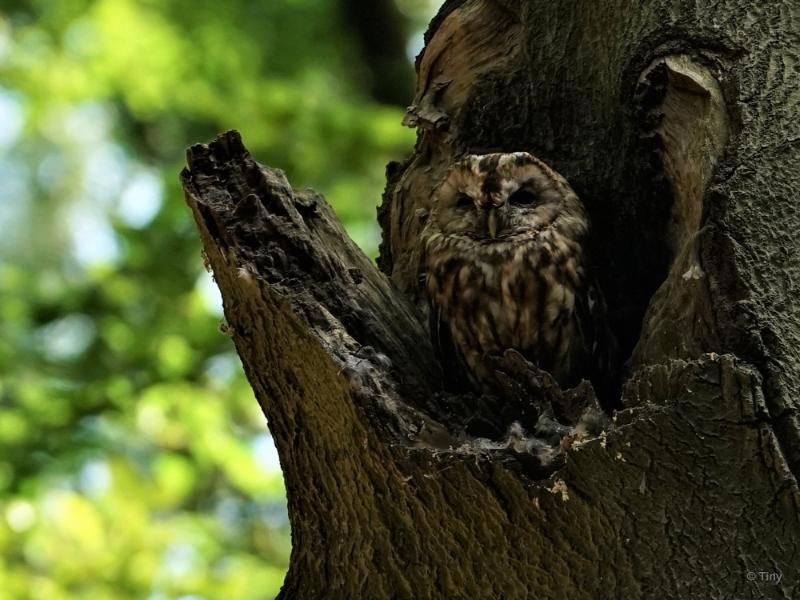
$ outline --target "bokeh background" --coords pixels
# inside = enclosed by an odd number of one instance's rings
[[[201,262],[199,239],[177,182],[185,147],[236,127],[257,160],[283,168],[296,186],[311,185],[327,195],[355,240],[373,256],[379,243],[374,211],[383,187],[385,162],[408,155],[415,135],[399,124],[413,93],[412,59],[422,45],[422,31],[439,2],[432,0],[1,0],[0,5],[0,596],[4,599],[263,599],[277,594],[287,566],[291,543],[280,467],[264,419],[245,380],[230,340],[217,332],[222,318],[219,294]]]

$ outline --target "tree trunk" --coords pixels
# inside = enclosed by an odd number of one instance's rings
[[[800,147],[800,5],[794,2],[652,0],[648,2],[449,0],[432,23],[418,65],[417,93],[406,120],[420,132],[413,156],[387,170],[388,186],[379,214],[384,236],[378,270],[351,242],[322,196],[292,189],[281,172],[253,162],[235,131],[190,149],[182,181],[225,305],[228,327],[276,442],[286,482],[293,539],[291,563],[281,598],[800,598],[797,473],[800,469],[800,236],[798,151]],[[590,385],[563,392],[532,366],[516,365],[508,397],[497,399],[445,393],[426,327],[419,278],[419,234],[434,187],[457,158],[467,153],[528,150],[563,174],[587,206],[594,227],[588,250],[610,307],[610,322],[626,364],[613,420],[600,435],[553,447],[553,462],[534,459],[524,432],[491,439],[472,436],[463,428],[466,411],[506,427],[505,406],[546,396],[556,402],[592,402]]]

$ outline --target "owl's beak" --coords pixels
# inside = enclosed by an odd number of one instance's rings
[[[495,238],[497,234],[499,227],[499,216],[496,208],[491,208],[488,210],[487,221],[487,228],[490,238]]]

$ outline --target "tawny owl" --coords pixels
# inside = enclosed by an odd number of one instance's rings
[[[587,365],[597,344],[596,327],[590,312],[597,309],[597,290],[586,282],[583,246],[590,225],[583,205],[564,178],[529,153],[519,152],[467,157],[457,163],[434,192],[433,204],[422,233],[422,267],[431,314],[432,332],[444,366],[451,378],[459,364],[475,386],[482,390],[491,389],[492,371],[486,358],[512,348],[549,373],[563,386],[571,385],[588,376]]]

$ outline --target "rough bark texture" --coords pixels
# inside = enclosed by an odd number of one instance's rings
[[[648,2],[449,0],[433,21],[418,63],[418,90],[406,121],[420,131],[416,150],[403,164],[389,165],[387,190],[378,216],[384,231],[379,270],[350,242],[326,202],[313,192],[292,190],[281,173],[254,163],[235,132],[190,149],[182,181],[224,300],[228,326],[274,436],[285,474],[293,533],[292,561],[282,598],[800,598],[799,578],[800,358],[800,238],[798,150],[800,137],[800,5],[794,2],[652,0]],[[482,440],[464,432],[461,407],[502,413],[502,402],[444,394],[424,322],[418,277],[420,214],[429,207],[430,192],[456,158],[471,151],[531,151],[562,173],[587,204],[594,228],[589,253],[612,310],[611,322],[628,365],[617,414],[601,436],[564,445],[548,470],[531,458],[530,445],[517,435]],[[590,391],[554,391],[532,367],[515,397],[590,398]]]

